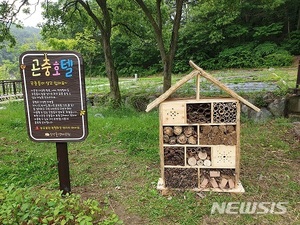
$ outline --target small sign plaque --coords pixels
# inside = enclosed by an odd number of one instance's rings
[[[49,141],[58,142],[81,141],[85,139],[88,133],[87,124],[87,115],[83,64],[82,56],[78,52],[68,51],[58,52],[54,51],[31,51],[23,53],[20,57],[20,67],[23,84],[23,91],[25,104],[28,133],[30,138],[35,141]]]

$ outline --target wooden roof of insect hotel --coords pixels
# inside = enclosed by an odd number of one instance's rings
[[[164,93],[149,104],[146,109],[146,112],[148,112],[158,105],[164,101],[173,93],[189,80],[195,77],[197,78],[196,81],[197,88],[196,93],[196,99],[199,100],[200,98],[200,78],[201,76],[205,78],[210,81],[224,91],[234,98],[238,100],[259,113],[260,109],[242,97],[232,90],[208,73],[198,66],[192,61],[189,61],[191,67],[195,68],[194,69],[193,71],[184,77],[171,87]]]

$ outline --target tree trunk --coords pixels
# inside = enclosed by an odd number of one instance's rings
[[[118,83],[118,78],[116,70],[113,59],[111,47],[110,42],[110,38],[105,35],[102,35],[102,45],[104,53],[105,59],[105,66],[107,75],[109,80],[110,88],[110,96],[114,102],[115,103],[118,105],[120,104],[121,100],[121,96]]]
[[[165,92],[171,87],[172,69],[172,61],[169,60],[169,57],[166,57],[163,61],[163,78],[164,76],[163,85],[163,92]]]
[[[99,18],[93,11],[90,6],[88,2],[81,0],[77,0],[84,8],[95,23],[96,25],[99,29],[101,33],[101,43],[103,50],[105,58],[105,64],[107,76],[109,80],[110,88],[110,96],[116,105],[116,106],[120,105],[121,101],[121,96],[119,88],[118,79],[117,73],[114,64],[110,40],[111,36],[111,28],[112,28],[110,15],[106,0],[96,0],[97,3],[101,9],[103,18]]]
[[[161,8],[162,0],[156,0],[156,19],[154,18],[150,9],[145,4],[144,0],[134,0],[141,8],[145,14],[149,21],[153,29],[155,37],[161,57],[163,65],[163,75],[164,79],[163,84],[163,92],[167,91],[171,86],[171,78],[172,68],[176,50],[179,33],[179,30],[182,13],[182,9],[184,0],[176,0],[176,11],[173,23],[172,34],[169,49],[170,50],[166,51],[166,47],[163,38],[163,25]]]

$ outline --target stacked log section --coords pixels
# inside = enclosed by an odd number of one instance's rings
[[[195,103],[193,104],[187,104],[187,123],[211,123],[211,103]]]
[[[211,148],[209,147],[187,147],[186,158],[186,164],[190,166],[207,166],[207,167],[211,166]]]
[[[199,143],[202,145],[236,145],[237,141],[236,127],[232,125],[219,125],[221,126],[213,125],[208,125],[206,126],[200,126]]]
[[[197,133],[197,127],[195,126],[166,126],[164,127],[163,128],[163,143],[165,144],[176,145],[174,144],[188,145],[188,144],[192,145],[196,145],[197,143],[198,136]]]
[[[165,186],[168,188],[172,188],[189,189],[198,188],[198,171],[197,169],[189,168],[190,169],[184,168],[165,168],[164,170],[165,182]]]
[[[231,189],[235,188],[235,171],[232,169],[203,169],[202,171],[201,169],[200,184],[200,188],[204,189],[205,188],[216,188],[227,189]]]
[[[164,164],[167,165],[180,166],[184,166],[184,148],[182,147],[164,147]]]
[[[214,103],[213,106],[213,122],[216,123],[236,123],[237,110],[237,106],[235,102],[229,102],[227,103],[221,102],[217,103]]]

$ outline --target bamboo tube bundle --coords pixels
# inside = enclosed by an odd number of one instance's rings
[[[216,123],[235,123],[236,121],[237,110],[237,106],[235,102],[219,102],[213,104],[213,122]]]

